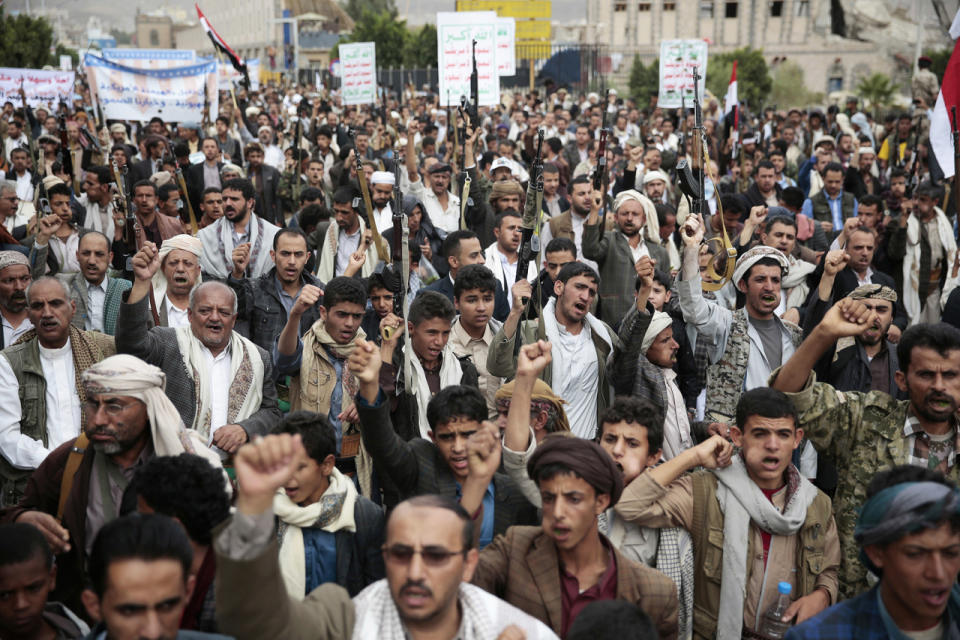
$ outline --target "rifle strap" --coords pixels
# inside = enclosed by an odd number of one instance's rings
[[[707,291],[716,291],[723,287],[727,282],[732,280],[736,264],[737,252],[731,242],[724,222],[722,205],[719,198],[717,198],[717,214],[721,222],[722,240],[716,237],[712,240],[721,242],[721,248],[726,254],[724,274],[717,273],[713,260],[708,264],[707,275],[713,282],[702,282],[702,290]],[[705,144],[702,156],[704,166],[709,167],[709,155]],[[711,172],[710,179],[716,184],[716,174]],[[701,185],[704,190],[706,185]]]
[[[62,477],[56,517],[58,522],[62,522],[66,502],[71,492],[75,477],[83,458],[86,449],[89,445],[88,439],[85,433],[81,431],[80,435],[76,438],[68,456]]]
[[[412,382],[413,371],[411,361],[411,355],[412,347],[410,342],[408,318],[409,298],[408,299],[410,263],[409,242],[409,227],[405,216],[402,230],[401,261],[401,272],[399,276],[402,282],[404,303],[403,308],[403,327],[404,337],[403,360],[403,379],[406,392],[413,394],[415,387]]]

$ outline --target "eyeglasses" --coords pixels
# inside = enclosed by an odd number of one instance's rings
[[[383,546],[382,550],[385,555],[387,561],[397,564],[408,564],[414,555],[420,555],[425,565],[431,567],[440,567],[446,564],[450,558],[464,553],[465,549],[450,551],[443,547],[431,546],[418,550],[406,545],[395,544],[390,546]]]
[[[114,417],[119,415],[129,408],[135,405],[137,402],[127,403],[121,403],[113,400],[101,401],[91,399],[87,399],[84,404],[88,412],[94,413],[102,406],[105,412],[109,415]]]

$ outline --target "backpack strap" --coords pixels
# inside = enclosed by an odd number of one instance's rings
[[[71,491],[74,480],[89,442],[85,433],[82,430],[74,443],[68,456],[62,478],[56,517],[58,522],[62,522],[66,502]]]

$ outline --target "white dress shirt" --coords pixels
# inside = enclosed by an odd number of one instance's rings
[[[6,178],[15,180],[16,184],[16,192],[21,201],[26,201],[33,202],[34,188],[32,181],[32,177],[30,171],[25,171],[22,175],[18,176],[15,172],[11,172]]]
[[[447,191],[448,204],[445,210],[433,190],[425,186],[422,180],[418,180],[410,184],[407,192],[420,198],[434,226],[450,233],[459,229],[460,221],[460,198]]]
[[[214,432],[221,427],[227,424],[228,418],[228,407],[230,390],[231,358],[231,350],[229,346],[215,356],[203,345],[202,350],[212,382],[209,388],[211,392],[211,402],[210,429],[211,439]]]
[[[49,240],[49,249],[54,255],[60,267],[59,273],[76,273],[80,271],[80,266],[77,257],[77,253],[79,245],[79,233],[75,229],[66,239],[62,239],[56,236],[51,236]],[[35,240],[35,245],[39,246]]]
[[[356,252],[360,245],[361,233],[362,229],[358,226],[357,230],[352,235],[342,229],[338,230],[338,237],[337,250],[334,274],[337,276],[342,276],[349,265],[351,255]]]
[[[640,240],[635,248],[629,243],[629,239],[624,233],[624,237],[627,241],[630,247],[634,264],[642,257],[649,257],[649,251],[641,232]]]
[[[88,331],[92,330],[102,332],[104,331],[104,310],[105,298],[108,286],[108,278],[104,277],[100,284],[98,285],[87,282],[87,315],[84,328]]]
[[[378,232],[382,234],[387,230],[392,228],[393,224],[393,214],[391,204],[387,203],[383,209],[377,210],[374,205],[374,218]]]
[[[0,314],[0,324],[2,324],[3,336],[3,344],[5,347],[10,346],[23,334],[33,328],[31,321],[25,317],[18,327],[14,327],[6,317]]]
[[[0,355],[0,454],[15,467],[25,469],[35,469],[49,453],[63,443],[76,438],[79,434],[81,419],[81,408],[75,385],[75,375],[71,345],[69,338],[66,344],[57,350],[39,347],[41,365],[45,380],[46,424],[48,447],[44,447],[42,442],[22,434],[20,428],[22,413],[18,392],[19,384],[8,359]]]
[[[167,316],[167,327],[176,328],[183,326],[189,326],[188,311],[187,309],[181,310],[175,306],[169,298],[170,297],[165,296],[165,301]]]
[[[585,323],[579,334],[569,333],[564,325],[558,323],[559,342],[553,346],[553,387],[556,394],[568,401],[565,410],[573,433],[579,437],[592,439],[595,435],[597,420],[597,391],[599,383],[599,373],[597,365],[597,353],[593,342],[591,328]]]

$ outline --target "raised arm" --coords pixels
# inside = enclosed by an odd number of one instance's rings
[[[147,297],[150,291],[153,274],[160,268],[160,259],[155,245],[151,242],[145,242],[143,248],[131,259],[135,279],[125,303],[121,304],[117,320],[115,336],[117,352],[133,355],[151,364],[159,365],[163,358],[163,350],[155,334],[158,329],[149,329],[150,323]]]

